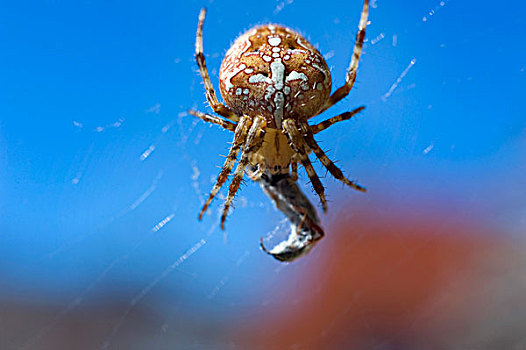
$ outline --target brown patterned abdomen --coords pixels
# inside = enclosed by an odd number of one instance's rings
[[[226,104],[240,115],[261,115],[265,118],[269,127],[281,129],[282,120],[289,118],[300,120],[306,119],[317,114],[328,98],[331,90],[331,78],[329,69],[322,55],[304,38],[289,28],[276,25],[267,25],[254,28],[239,37],[226,54],[220,69],[220,92]]]

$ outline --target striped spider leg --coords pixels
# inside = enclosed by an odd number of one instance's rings
[[[351,90],[355,82],[358,65],[365,37],[368,17],[369,3],[368,5],[369,0],[364,0],[364,2],[354,46],[351,62],[347,71],[345,84],[336,90],[330,97],[323,106],[316,114],[317,116],[347,96]]]
[[[226,106],[218,101],[215,91],[211,82],[205,60],[205,57],[203,51],[203,36],[202,34],[204,21],[206,14],[206,9],[204,8],[200,11],[195,46],[195,55],[201,77],[202,77],[205,87],[207,100],[214,112],[225,118],[235,122],[239,120],[239,116]]]

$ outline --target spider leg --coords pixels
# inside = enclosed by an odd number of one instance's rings
[[[297,181],[298,177],[297,170],[298,172],[298,164],[295,160],[291,162],[291,177],[292,181]]]
[[[224,120],[218,117],[195,110],[189,110],[188,113],[201,119],[206,122],[214,123],[215,124],[219,125],[228,130],[234,132],[237,124],[226,120]]]
[[[211,107],[215,112],[223,117],[235,122],[239,121],[239,116],[232,111],[226,106],[218,101],[218,100],[209,76],[205,61],[205,57],[203,53],[203,46],[202,31],[206,13],[206,9],[204,8],[200,11],[195,46],[195,55],[199,70],[205,86],[207,99]]]
[[[325,196],[324,192],[324,188],[309,159],[308,154],[309,150],[302,136],[295,123],[293,119],[286,119],[283,123],[283,128],[288,136],[291,143],[292,148],[298,153],[300,162],[304,167],[314,188],[320,199],[324,212],[327,212],[327,205]]]
[[[347,112],[341,114],[325,120],[317,124],[313,125],[310,126],[310,129],[313,134],[317,134],[317,133],[322,131],[339,122],[342,121],[348,120],[361,111],[366,107],[362,106],[351,111]]]
[[[225,221],[228,214],[228,211],[231,205],[235,195],[240,185],[246,168],[249,162],[249,156],[260,148],[263,141],[262,132],[264,131],[265,123],[264,118],[258,116],[254,120],[246,138],[241,157],[234,173],[234,176],[230,185],[228,195],[224,205],[223,212],[221,218],[221,229],[225,229]]]
[[[250,125],[251,121],[249,117],[243,116],[240,120],[235,130],[235,134],[233,144],[230,150],[226,160],[214,186],[207,200],[204,205],[199,214],[199,220],[201,220],[205,212],[215,196],[216,196],[222,186],[226,181],[232,169],[238,153],[246,137],[248,129]]]
[[[337,179],[341,181],[347,185],[359,191],[365,192],[367,190],[365,188],[346,178],[343,174],[341,170],[330,160],[315,140],[312,132],[308,124],[301,124],[301,128],[304,135],[303,136],[305,141],[310,148],[315,154],[328,171]]]
[[[347,96],[351,90],[355,82],[357,69],[365,36],[368,14],[368,0],[364,0],[363,7],[356,37],[355,44],[353,51],[353,55],[348,70],[346,77],[346,81],[344,85],[336,90],[330,97],[328,100],[318,113],[320,114]]]

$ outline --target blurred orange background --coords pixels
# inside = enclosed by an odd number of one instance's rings
[[[523,338],[525,326],[517,321],[524,320],[524,280],[518,282],[510,269],[519,269],[518,262],[524,262],[517,250],[497,238],[479,223],[467,223],[453,213],[431,214],[415,220],[409,212],[380,216],[373,210],[365,208],[349,217],[333,223],[328,230],[331,236],[318,246],[323,258],[304,268],[303,279],[288,287],[279,305],[274,305],[249,323],[233,330],[232,336],[248,347],[256,343],[265,348],[341,348],[364,349],[379,348],[394,349],[433,348],[442,349],[458,347],[467,348],[505,348]]]

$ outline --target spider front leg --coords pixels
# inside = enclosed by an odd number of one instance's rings
[[[216,196],[222,186],[226,181],[228,177],[231,172],[239,150],[244,142],[249,128],[251,123],[251,119],[247,116],[243,116],[237,125],[235,130],[235,134],[233,144],[230,150],[226,160],[214,186],[212,190],[199,215],[199,220],[201,220],[205,212],[215,196]]]
[[[349,112],[346,112],[318,123],[319,124],[312,125],[309,127],[313,134],[317,134],[317,133],[322,131],[339,122],[342,121],[348,120],[358,113],[362,111],[365,107],[361,106]]]
[[[356,74],[365,36],[368,14],[368,0],[364,0],[363,7],[359,24],[359,29],[356,35],[355,45],[353,50],[353,54],[346,77],[346,81],[344,85],[336,90],[330,97],[322,108],[318,111],[317,116],[347,96],[351,90],[356,79]]]
[[[292,147],[298,153],[299,159],[301,163],[304,167],[310,179],[314,189],[320,198],[322,206],[324,212],[327,212],[327,205],[323,185],[320,180],[311,163],[308,156],[308,147],[306,144],[293,119],[286,119],[283,123],[283,128],[285,132],[288,137]]]
[[[235,122],[239,121],[239,117],[226,106],[218,101],[217,97],[210,79],[206,65],[205,58],[203,51],[203,44],[202,33],[204,21],[206,13],[206,9],[204,8],[200,11],[195,46],[195,55],[199,70],[205,86],[206,92],[206,97],[211,107],[215,112],[223,117]]]
[[[201,111],[193,110],[189,110],[188,113],[201,119],[206,122],[208,122],[219,125],[228,130],[234,132],[237,124],[231,122],[226,120],[224,120],[215,116],[200,112]]]
[[[221,229],[225,229],[225,221],[230,207],[234,198],[235,194],[239,188],[246,168],[248,165],[250,155],[255,152],[261,147],[263,140],[262,133],[264,132],[265,122],[264,118],[257,116],[254,120],[247,136],[245,144],[243,148],[242,154],[230,185],[228,195],[226,200],[221,218]]]
[[[329,159],[325,153],[319,146],[315,140],[313,134],[309,125],[305,123],[301,124],[301,129],[304,135],[303,136],[306,143],[329,172],[337,179],[356,190],[363,192],[367,192],[365,188],[346,178],[343,174],[341,170]]]

